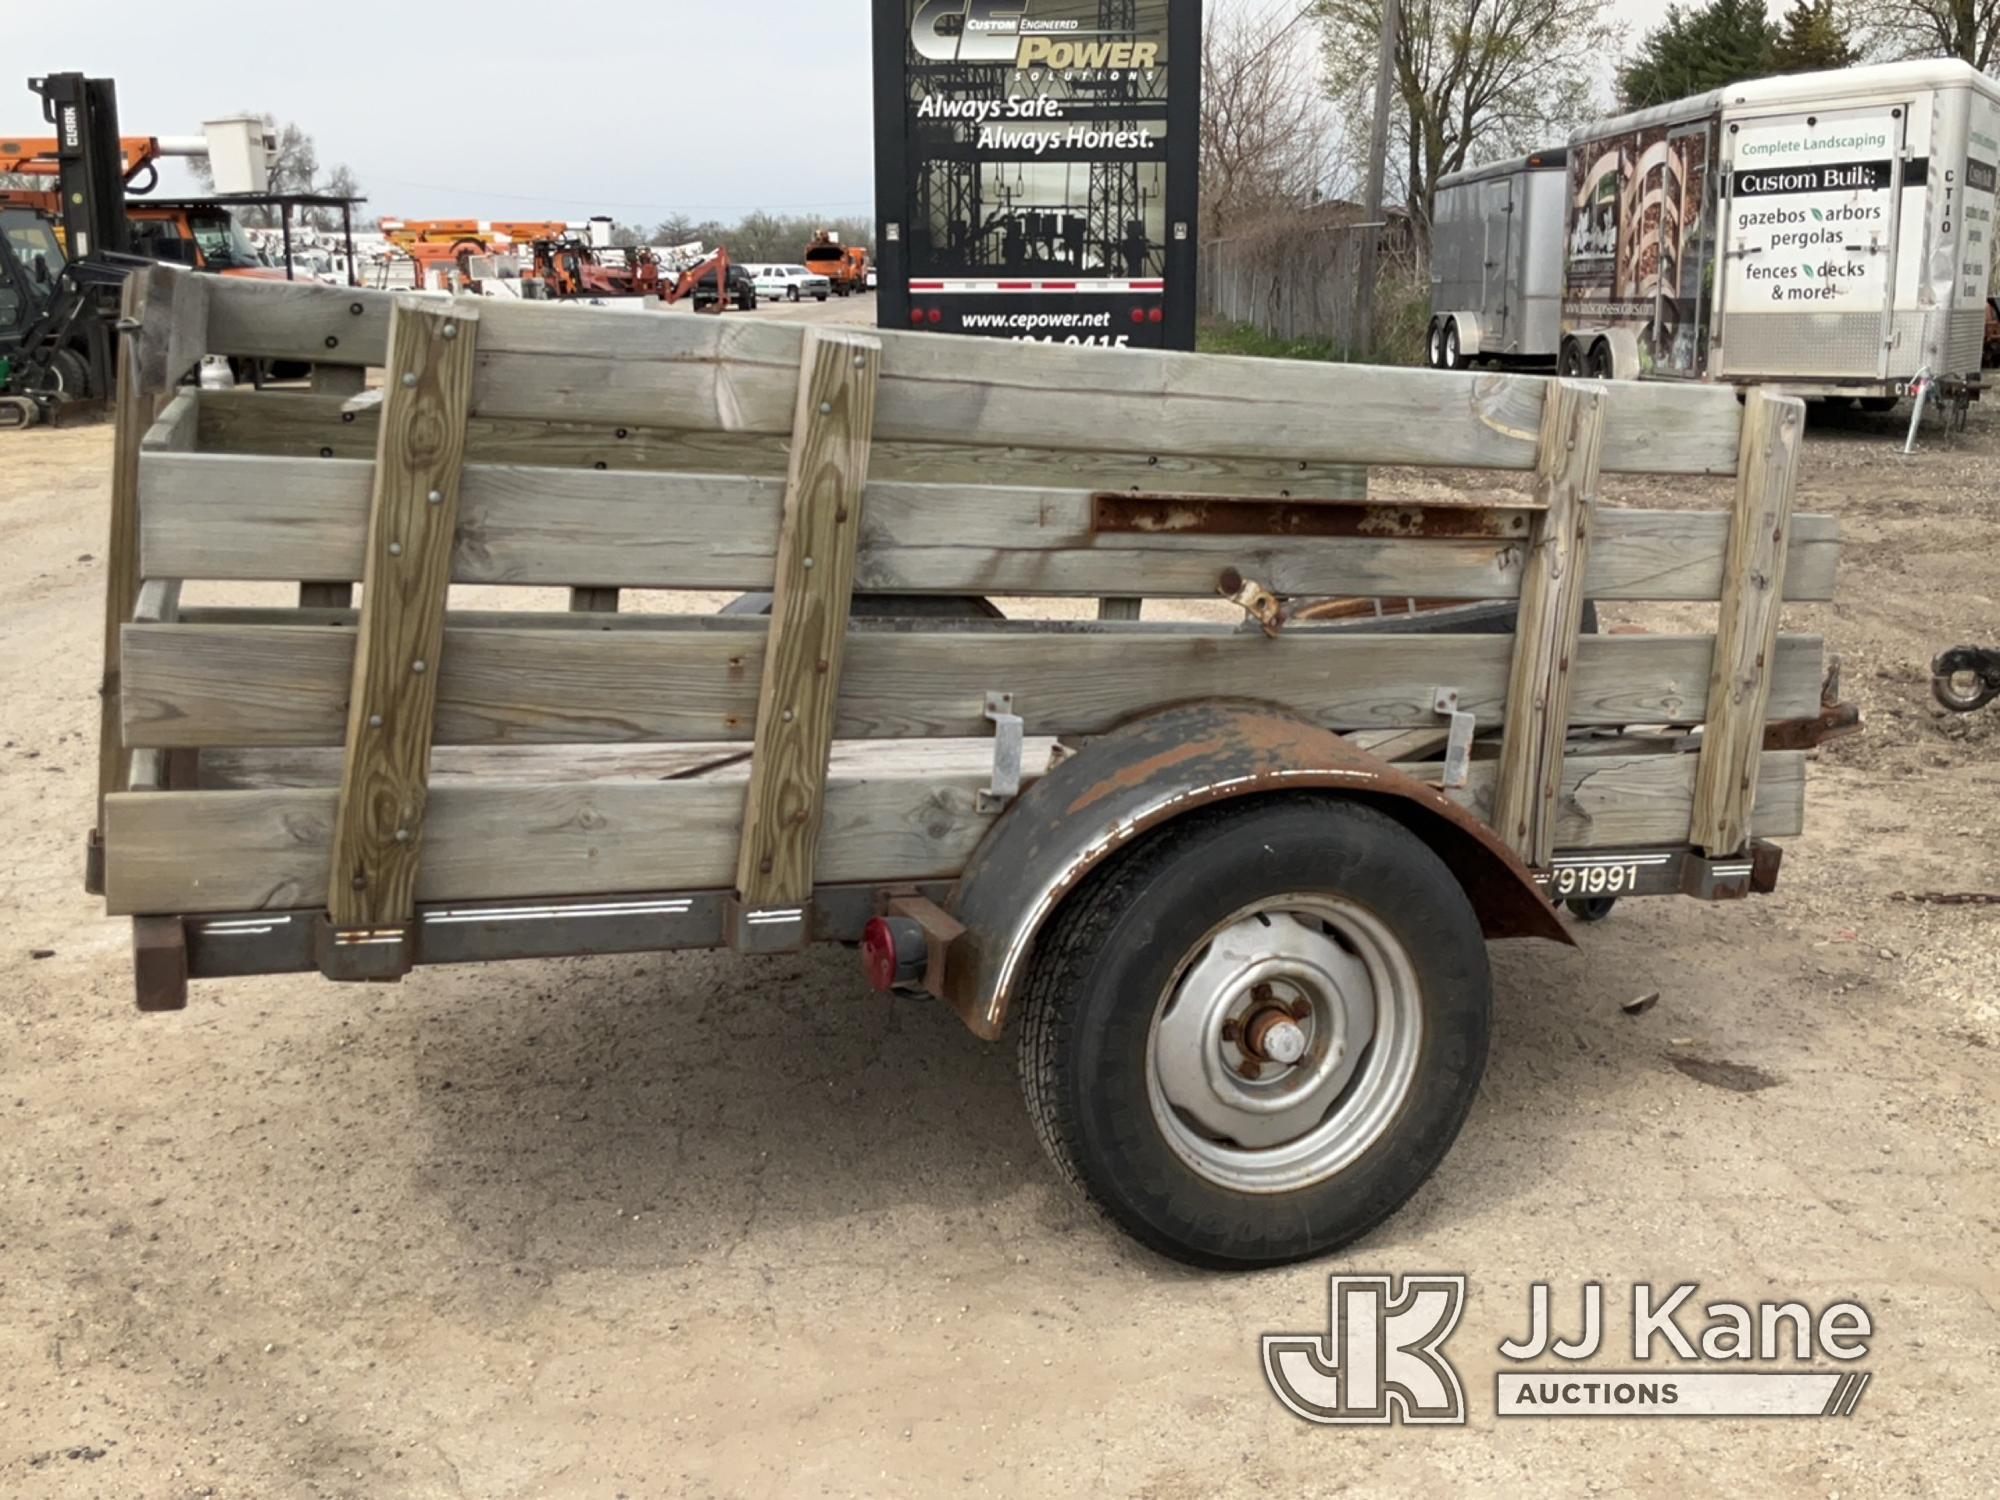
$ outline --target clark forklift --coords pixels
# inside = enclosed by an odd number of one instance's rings
[[[121,284],[131,263],[114,82],[65,72],[29,80],[29,87],[42,98],[44,119],[55,128],[61,237],[47,217],[28,207],[0,206],[0,427],[25,427],[54,416],[68,403],[105,398],[114,384],[116,322]]]

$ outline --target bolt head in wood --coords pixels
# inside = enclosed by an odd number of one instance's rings
[[[448,340],[456,338],[458,331],[457,325],[452,323],[445,323],[441,330],[442,337]]]
[[[371,728],[380,728],[383,723],[383,717],[379,714],[371,714],[368,719],[368,723]]]
[[[802,558],[801,566],[805,569],[810,570],[814,565],[814,559],[809,556]]]
[[[782,711],[781,720],[787,723],[793,722],[795,716],[793,709],[787,708]]]
[[[820,402],[818,408],[819,412],[823,415],[830,414],[832,409],[830,402]]]
[[[413,372],[406,372],[402,377],[401,383],[406,387],[415,387],[418,382],[418,376]]]
[[[388,545],[388,553],[392,556],[400,556],[402,553],[402,545],[398,542],[391,541]]]
[[[440,490],[433,489],[429,491],[426,498],[428,503],[432,505],[438,505],[442,503],[443,496]]]
[[[418,659],[413,662],[412,667],[413,672],[419,674],[423,673],[426,669],[426,663],[423,659]]]
[[[394,834],[395,841],[399,843],[405,843],[409,841],[410,837],[410,833],[408,829],[404,828],[398,828]]]

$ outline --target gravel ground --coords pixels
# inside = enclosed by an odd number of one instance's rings
[[[979,1044],[944,1010],[864,991],[852,955],[631,957],[423,971],[397,988],[337,987],[307,977],[198,985],[185,1013],[143,1018],[131,1010],[126,931],[77,888],[91,792],[108,428],[0,437],[0,586],[5,933],[0,939],[0,1492],[10,1496],[430,1497],[1113,1493],[1159,1497],[1328,1493],[1688,1493],[1711,1487],[1795,1496],[1989,1494],[2000,1449],[1986,1391],[2000,1346],[1995,1149],[2000,1131],[2000,908],[1901,902],[1894,891],[1999,891],[2000,710],[1948,719],[1929,707],[1925,663],[1944,644],[2000,640],[2000,530],[1990,477],[2000,422],[1976,414],[1970,435],[1901,460],[1895,420],[1814,424],[1801,507],[1840,516],[1848,543],[1839,601],[1788,612],[1787,627],[1823,631],[1870,723],[1813,764],[1808,833],[1790,847],[1779,893],[1753,903],[1627,902],[1576,949],[1500,944],[1495,1056],[1458,1147],[1409,1208],[1363,1244],[1322,1264],[1233,1278],[1187,1272],[1128,1246],[1076,1209],[1036,1150],[1003,1047]],[[1701,1281],[1705,1296],[1863,1301],[1876,1322],[1866,1400],[1848,1421],[1495,1421],[1496,1342],[1523,1330],[1528,1283],[1550,1280],[1568,1317],[1587,1281]],[[1259,1334],[1324,1328],[1328,1271],[1465,1271],[1471,1299],[1450,1350],[1469,1386],[1477,1433],[1304,1426],[1281,1411],[1258,1374]],[[1715,505],[1722,485],[1651,481],[1612,487],[1612,499]],[[1694,611],[1625,608],[1612,623],[1695,624]],[[1656,988],[1659,1004],[1629,1016],[1620,1003]]]

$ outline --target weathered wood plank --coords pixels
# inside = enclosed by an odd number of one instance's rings
[[[1552,385],[1544,408],[1536,492],[1544,508],[1532,518],[1534,536],[1525,561],[1506,701],[1510,706],[1495,787],[1493,820],[1496,831],[1530,867],[1545,868],[1551,858],[1572,687],[1572,662],[1578,650],[1604,422],[1602,387],[1564,380]]]
[[[778,540],[772,604],[757,701],[751,776],[745,797],[735,887],[745,909],[799,905],[811,897],[850,609],[879,373],[880,344],[870,335],[814,330],[807,333],[797,374],[791,454]]]
[[[979,488],[872,481],[867,488],[855,586],[862,591],[1210,597],[1221,569],[1233,567],[1279,594],[1506,598],[1519,591],[1523,548],[1508,542],[1384,537],[1226,536],[1184,533],[1095,535],[1090,490]],[[603,586],[758,589],[771,587],[783,483],[771,477],[601,472],[472,464],[466,469],[453,582],[567,586],[582,578]],[[359,576],[370,467],[362,462],[201,454],[145,456],[144,562],[148,574],[246,581]],[[1606,508],[1600,512],[1585,589],[1595,599],[1716,599],[1729,530],[1727,513]],[[1787,597],[1819,600],[1832,596],[1838,529],[1830,519],[1802,516],[1794,527]]]
[[[254,281],[241,278],[211,277],[206,346],[212,353],[305,360],[317,364],[384,365],[392,309],[398,297],[420,294],[322,286],[304,282]]]
[[[1294,461],[1533,468],[1544,382],[1539,377],[1328,365],[1141,350],[1104,350],[885,331],[877,434],[884,439],[942,440],[1092,450],[1112,431],[1130,448],[1163,456],[1221,454]],[[493,303],[473,399],[478,416],[713,427],[726,431],[787,433],[803,328],[759,320],[638,317],[569,306]],[[298,285],[265,288],[225,281],[216,285],[209,343],[220,352],[283,354],[329,362],[380,363],[380,295]],[[1606,388],[1607,430],[1602,466],[1610,472],[1733,472],[1741,414],[1726,389],[1619,381]]]
[[[208,290],[217,278],[156,264],[132,272],[126,283],[138,282],[138,376],[143,386],[157,394],[170,391],[197,366],[207,350]]]
[[[198,439],[198,390],[190,385],[177,390],[162,408],[142,439],[140,452],[193,452]]]
[[[577,895],[639,890],[726,888],[733,881],[743,790],[739,783],[618,781],[543,786],[456,784],[435,787],[428,810],[427,851],[416,885],[419,901]],[[336,796],[330,789],[120,793],[108,801],[108,905],[119,914],[310,907],[325,901]],[[957,874],[993,821],[973,808],[986,773],[831,781],[817,871],[825,881],[944,878]],[[1695,756],[1650,756],[1573,758],[1566,766],[1557,837],[1562,850],[1680,843],[1689,822]],[[1766,755],[1752,827],[1760,837],[1782,837],[1799,832],[1803,819],[1804,754],[1775,751]],[[1475,762],[1461,799],[1479,811],[1492,786],[1493,763]]]
[[[1483,728],[1503,722],[1510,642],[1506,636],[1394,636],[1295,627],[1274,640],[1225,630],[1091,634],[851,629],[834,720],[839,738],[937,738],[981,734],[983,690],[1010,690],[1031,734],[1097,733],[1159,702],[1163,682],[1180,698],[1256,695],[1339,731],[1432,726],[1431,688],[1452,685]],[[444,744],[740,740],[752,736],[764,654],[762,622],[729,619],[730,628],[664,628],[673,617],[655,617],[619,629],[447,626],[437,686],[435,739]],[[126,631],[125,735],[134,746],[341,744],[355,633],[339,627],[181,625]],[[1697,723],[1706,707],[1710,638],[1691,636],[1586,636],[1579,642],[1568,722],[1574,726]],[[1784,636],[1774,657],[1772,717],[1803,717],[1816,713],[1821,653],[1817,637]]]
[[[871,448],[870,473],[877,479],[946,484],[1061,485],[1103,490],[1133,490],[1286,498],[1360,499],[1366,494],[1367,470],[1360,466],[1213,456],[1170,456],[1114,451],[1065,452],[1024,446],[985,447],[963,441],[877,442]],[[789,435],[700,431],[636,424],[608,425],[535,419],[474,417],[468,424],[468,463],[592,469],[781,476],[786,470]],[[239,389],[202,393],[199,446],[205,452],[304,457],[373,458],[378,412],[298,392]]]
[[[120,317],[129,330],[118,337],[113,405],[113,460],[105,566],[106,571],[101,659],[97,797],[85,877],[85,888],[96,895],[100,868],[94,851],[102,848],[106,797],[128,785],[131,753],[122,740],[120,703],[122,694],[121,633],[138,600],[142,576],[140,526],[140,463],[142,446],[172,385],[166,374],[171,330],[160,327],[172,318],[168,296],[174,282],[149,270],[128,276],[121,291]],[[152,300],[152,337],[147,342],[146,323],[149,296]]]
[[[1780,614],[1791,521],[1804,427],[1804,401],[1753,388],[1746,399],[1737,495],[1726,561],[1696,793],[1693,804],[1690,843],[1716,857],[1740,852],[1747,844],[1761,761],[1762,730]]]
[[[463,447],[464,421],[474,368],[479,311],[475,306],[411,301],[397,303],[391,318],[387,392],[374,475],[363,595],[350,681],[343,774],[332,839],[329,914],[335,929],[401,927],[411,918],[424,834],[427,777]]]

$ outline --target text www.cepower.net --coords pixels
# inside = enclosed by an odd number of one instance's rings
[[[1017,340],[1056,341],[1116,345],[1129,344],[1129,335],[1109,333],[1112,315],[1109,311],[1078,312],[965,313],[961,323],[967,331],[1004,330]]]

